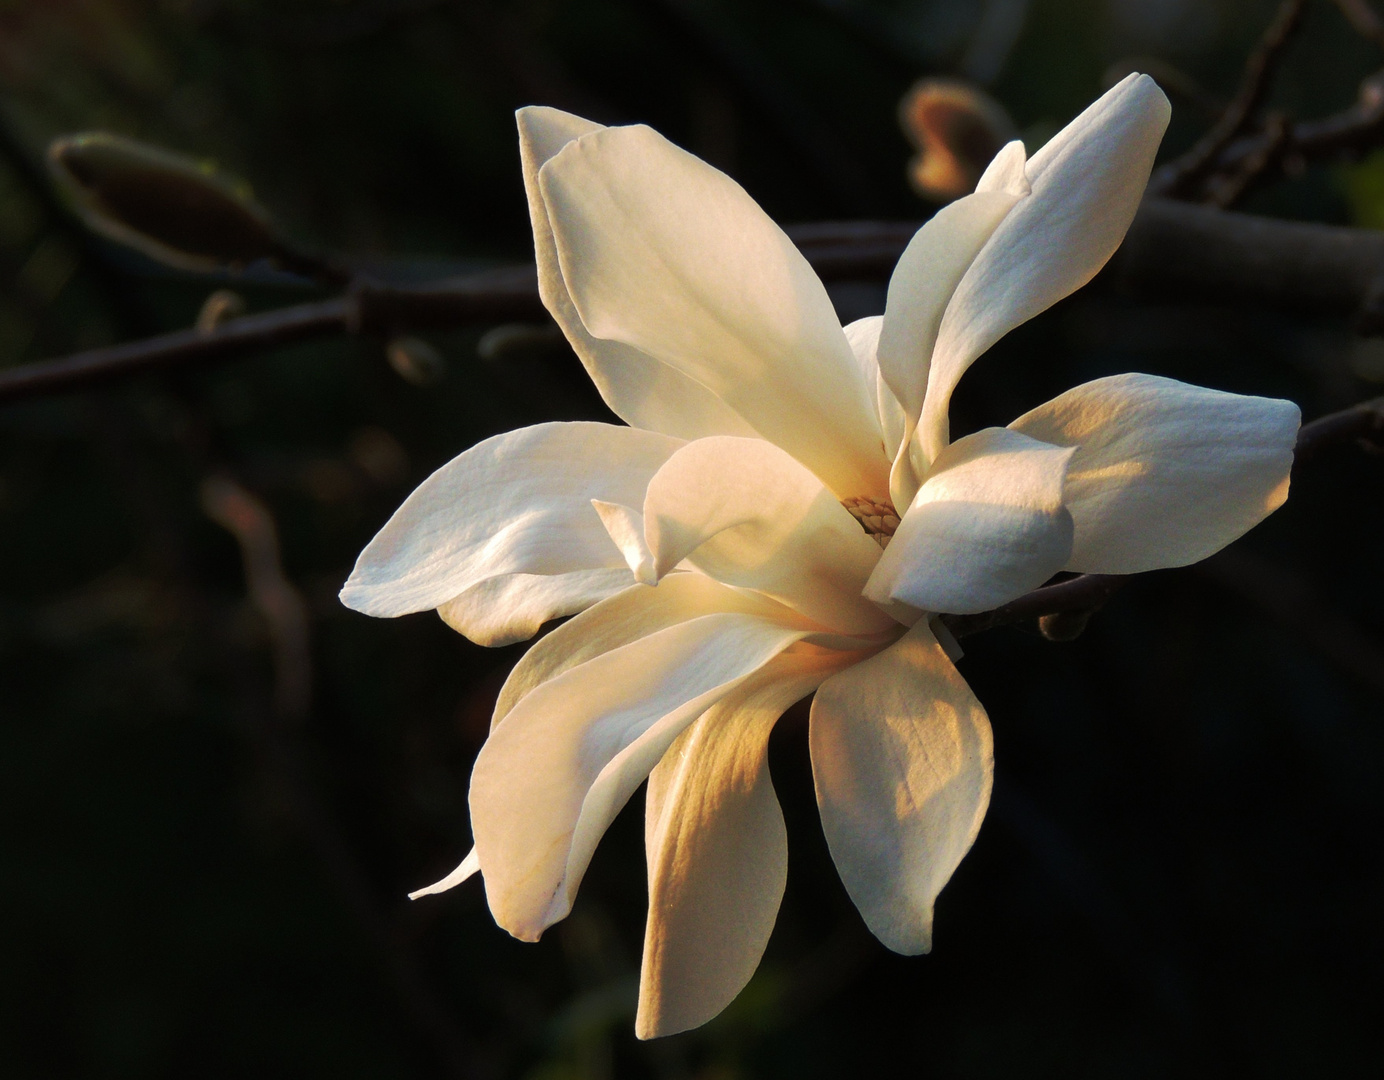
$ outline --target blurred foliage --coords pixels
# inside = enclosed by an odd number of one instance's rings
[[[607,416],[569,352],[541,329],[420,340],[336,342],[0,411],[0,1052],[7,1077],[486,1076],[515,1078],[933,1076],[1377,1075],[1384,1056],[1379,1026],[1384,748],[1380,681],[1359,678],[1342,654],[1384,655],[1379,553],[1384,465],[1346,454],[1302,475],[1287,508],[1235,549],[1258,594],[1203,571],[1168,573],[1134,583],[1071,645],[1008,629],[970,640],[962,669],[995,721],[999,772],[990,819],[939,905],[934,955],[896,958],[868,937],[835,876],[815,817],[801,706],[783,719],[770,751],[792,850],[788,891],[763,967],[743,995],[705,1030],[642,1046],[631,1035],[645,901],[638,797],[602,844],[572,916],[535,947],[513,941],[491,924],[478,883],[410,905],[404,893],[448,871],[468,848],[465,784],[499,685],[523,647],[483,651],[427,615],[379,622],[342,610],[334,595],[362,544],[427,472],[486,435],[536,421]],[[511,110],[542,101],[608,121],[644,120],[737,177],[778,221],[925,214],[908,189],[896,102],[920,75],[971,77],[1002,101],[1033,147],[1101,91],[1103,72],[1130,55],[1161,57],[1223,99],[1274,4],[1268,0],[493,0],[10,0],[0,3],[0,366],[185,325],[224,279],[173,275],[86,235],[53,198],[38,162],[50,137],[98,127],[170,147],[246,177],[289,234],[399,277],[531,256]],[[1135,304],[1098,284],[1003,341],[961,386],[954,429],[1004,421],[1080,380],[1131,369],[1299,401],[1309,418],[1380,391],[1384,348],[1337,325],[1197,304]],[[232,475],[273,512],[286,571],[310,613],[313,702],[305,716],[274,712],[274,629],[249,598],[236,541],[201,512],[204,480]],[[1312,4],[1273,101],[1305,117],[1343,108],[1381,58],[1325,1]],[[1313,168],[1254,197],[1257,211],[1377,226],[1384,189],[1377,157],[1357,166]],[[229,281],[254,311],[316,295],[301,281],[255,274]],[[1276,622],[1253,595],[1306,595],[1322,617]],[[1188,146],[1208,117],[1179,99],[1167,150]],[[879,308],[881,288],[838,287],[843,316]]]

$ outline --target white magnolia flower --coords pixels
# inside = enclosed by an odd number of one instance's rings
[[[1126,574],[1196,562],[1242,534],[1285,500],[1299,410],[1289,402],[1219,393],[1143,374],[1083,384],[1002,427],[948,441],[948,399],[966,367],[1007,332],[1090,280],[1119,245],[1141,197],[1170,106],[1150,78],[1132,75],[1096,102],[1029,160],[1018,141],[1001,151],[973,194],[942,209],[910,242],[889,284],[886,314],[841,328],[824,289],[799,251],[734,181],[642,126],[607,128],[549,108],[524,108],[517,119],[543,299],[612,410],[630,426],[555,422],[495,436],[460,455],[416,490],[363,552],[341,596],[349,607],[382,617],[435,608],[450,625],[482,645],[521,641],[550,619],[579,613],[530,648],[504,685],[469,787],[475,850],[434,892],[480,871],[496,922],[528,941],[565,916],[601,834],[645,778],[649,901],[637,1030],[645,1038],[701,1025],[733,999],[759,964],[786,881],[786,833],[765,762],[768,732],[785,708],[814,690],[809,741],[824,831],[845,886],[873,933],[905,955],[930,949],[933,902],[976,836],[991,791],[992,737],[986,714],[952,664],[932,614],[979,612],[1012,600],[1063,570]]]

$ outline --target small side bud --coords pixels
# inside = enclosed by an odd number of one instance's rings
[[[423,387],[435,385],[446,376],[446,363],[440,351],[427,341],[415,337],[401,336],[390,340],[386,347],[386,357],[390,366],[401,378],[413,385]]]
[[[526,323],[510,323],[493,327],[482,335],[477,344],[477,354],[485,362],[495,364],[535,354],[549,354],[564,345],[565,341],[560,329],[553,324],[541,325]]]
[[[225,320],[244,314],[246,307],[244,299],[235,291],[227,289],[218,289],[209,294],[200,309],[194,326],[200,335],[211,335]]]
[[[925,198],[946,203],[971,192],[994,155],[1015,136],[1014,124],[1000,103],[968,83],[951,79],[931,78],[917,82],[902,99],[899,109],[900,124],[907,138],[920,152],[909,162],[908,173],[913,188]]]
[[[51,174],[90,228],[112,240],[132,247],[167,266],[197,272],[241,267],[256,260],[278,256],[283,252],[267,213],[254,199],[247,183],[219,172],[212,163],[107,132],[93,132],[62,137],[49,144],[48,161]]]
[[[1043,637],[1052,642],[1066,642],[1074,640],[1084,632],[1093,613],[1092,609],[1083,611],[1061,612],[1041,616],[1038,621],[1039,630]]]

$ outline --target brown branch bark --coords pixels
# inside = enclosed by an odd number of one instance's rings
[[[1201,301],[1263,304],[1292,310],[1357,316],[1362,332],[1384,331],[1384,232],[1255,217],[1162,199],[1146,199],[1125,241],[1102,277],[1128,292],[1149,296],[1189,296]],[[489,323],[547,318],[538,296],[535,270],[531,266],[502,269],[407,288],[359,281],[346,296],[226,320],[210,333],[188,329],[59,359],[31,363],[0,372],[0,404],[41,395],[66,392],[159,369],[198,367],[277,347],[350,333],[383,336],[394,333],[439,331]],[[823,280],[886,280],[918,223],[861,221],[804,225],[788,230]]]

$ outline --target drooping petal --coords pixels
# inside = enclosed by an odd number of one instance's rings
[[[767,741],[773,725],[787,707],[815,689],[827,677],[863,656],[798,645],[774,658],[686,729],[651,773],[646,798],[646,850],[649,872],[649,897],[636,1032],[641,1039],[664,1036],[701,1025],[719,1013],[741,991],[757,967],[774,924],[786,880],[787,846],[784,825],[767,766]]]
[[[423,896],[440,894],[461,884],[480,871],[479,859],[474,845],[460,864],[443,878],[432,884],[407,894],[410,899],[417,899]]]
[[[672,455],[649,483],[644,508],[645,536],[660,577],[684,559],[719,581],[760,591],[828,627],[853,635],[890,629],[895,623],[860,594],[880,555],[880,549],[822,482],[789,454],[765,440],[715,437],[691,442]]]
[[[919,435],[926,458],[933,461],[947,443],[947,412],[952,392],[965,368],[1005,334],[1079,288],[1100,270],[1124,237],[1141,198],[1170,112],[1169,102],[1151,78],[1132,74],[1093,104],[1028,161],[1026,173],[1032,189],[995,230],[954,291],[938,332]]]
[[[520,939],[535,941],[545,928],[566,915],[598,840],[620,809],[684,728],[772,658],[806,634],[759,617],[735,613],[707,615],[674,625],[570,668],[526,693],[494,728],[476,760],[470,787],[471,822],[491,910],[498,924]]]
[[[990,797],[993,770],[992,734],[985,712],[922,620],[889,649],[824,681],[812,704],[809,735],[813,772],[825,835],[835,864],[847,890],[871,931],[890,949],[908,955],[930,951],[934,900],[976,838]]]
[[[630,425],[688,439],[714,434],[751,435],[754,429],[703,385],[632,346],[616,341],[592,337],[582,324],[561,273],[551,224],[538,182],[540,168],[574,138],[603,129],[600,125],[550,107],[526,107],[517,112],[522,168],[534,237],[540,296],[576,352],[609,408]]]
[[[664,579],[657,587],[631,586],[560,625],[531,647],[514,667],[500,691],[490,725],[495,728],[530,691],[574,667],[683,622],[713,614],[743,614],[810,632],[816,626],[777,602],[753,592],[729,587],[698,573],[676,573]]]
[[[644,126],[598,130],[569,143],[540,169],[539,181],[556,245],[562,277],[588,334],[625,343],[681,371],[724,401],[760,434],[802,461],[841,497],[886,495],[887,471],[871,395],[864,385],[825,289],[801,253],[736,183]]]
[[[632,579],[629,571],[621,566],[552,574],[511,573],[484,578],[456,597],[438,606],[438,614],[447,625],[476,643],[488,647],[500,647],[530,638],[548,621],[574,614],[629,587]]]
[[[1080,385],[1019,418],[1009,427],[1044,442],[1077,448],[1068,470],[1064,501],[1074,520],[1074,542],[1067,568],[1083,572],[1129,574],[1189,564],[1206,558],[1253,527],[1286,500],[1300,411],[1292,402],[1215,391],[1153,376],[1129,373]]]
[[[497,619],[478,631],[485,640],[510,639],[546,616],[571,613],[573,600],[593,590],[605,595],[607,579],[568,578],[547,593],[522,579],[496,583],[468,600],[469,591],[493,579],[515,575],[555,576],[602,569],[628,568],[591,504],[592,498],[640,506],[649,479],[679,445],[681,440],[641,430],[584,422],[545,424],[501,434],[474,446],[434,473],[412,493],[361,554],[340,595],[346,606],[370,615],[392,616],[439,607],[453,600],[455,623],[465,631],[474,617]],[[495,595],[517,601],[511,626],[498,611],[487,617],[480,609]]]
[[[1063,505],[1063,481],[1073,450],[1044,443],[1005,429],[991,428],[975,433],[948,447],[935,463],[933,473],[918,492],[865,588],[865,596],[878,601],[897,600],[929,612],[970,613],[993,609],[1042,584],[1069,561],[1073,531],[1072,519]]]

